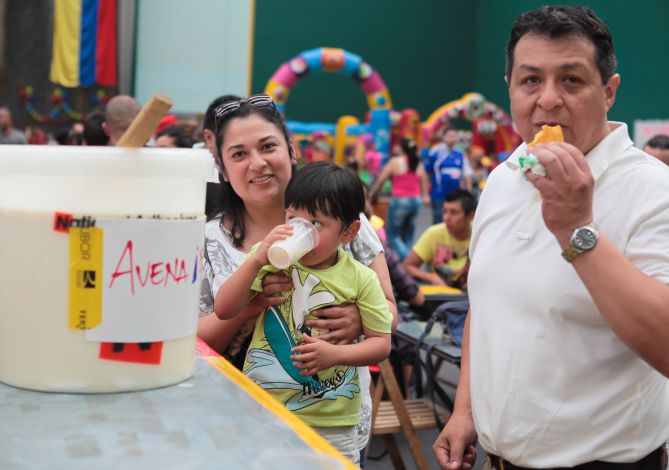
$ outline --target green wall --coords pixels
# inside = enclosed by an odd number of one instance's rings
[[[606,22],[612,32],[618,60],[618,71],[621,76],[621,84],[618,90],[616,102],[609,114],[609,119],[625,121],[630,125],[630,130],[635,119],[669,119],[669,34],[666,29],[669,16],[669,0],[642,0],[630,1],[590,0],[586,3]],[[489,99],[508,109],[509,104],[506,86],[503,80],[505,59],[504,46],[512,23],[516,16],[525,11],[541,6],[547,2],[524,0],[505,2],[494,0],[477,0],[476,39],[473,78],[473,88],[482,93]],[[559,3],[581,5],[585,2],[564,1]]]
[[[262,92],[269,78],[281,64],[304,50],[321,47],[340,47],[360,56],[379,72],[389,88],[395,109],[413,108],[418,110],[424,120],[436,107],[469,91],[472,83],[473,59],[471,52],[473,16],[473,2],[462,1],[418,0],[412,2],[404,0],[289,0],[256,0],[256,16],[252,91]],[[366,98],[359,86],[351,78],[326,72],[306,76],[295,85],[286,104],[286,115],[290,120],[334,122],[341,115],[350,114],[362,118],[367,110]]]
[[[508,110],[508,97],[504,80],[504,47],[511,24],[518,14],[546,3],[532,0],[413,0],[334,0],[256,0],[256,17],[252,91],[261,92],[269,78],[280,65],[302,51],[318,47],[341,47],[359,55],[379,71],[389,88],[395,109],[416,108],[424,119],[439,106],[469,91],[477,91]],[[591,0],[587,3],[606,21],[613,33],[622,81],[610,118],[631,123],[635,119],[669,118],[669,35],[666,30],[669,8],[668,0],[639,0],[633,1]],[[334,121],[344,113],[362,117],[367,110],[365,96],[354,81],[339,75],[323,73],[307,76],[295,85],[286,105],[288,119],[308,121]],[[575,5],[584,3],[564,1]]]

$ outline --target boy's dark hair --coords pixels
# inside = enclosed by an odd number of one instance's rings
[[[193,138],[189,134],[184,131],[184,129],[178,126],[171,125],[162,130],[156,137],[166,136],[174,139],[174,145],[178,148],[192,148],[193,144]]]
[[[471,192],[463,189],[458,188],[449,193],[445,198],[444,202],[454,202],[459,201],[464,211],[465,215],[469,215],[475,211],[477,206],[477,201]]]
[[[306,209],[313,216],[319,211],[328,216],[342,221],[344,227],[348,227],[351,223],[359,219],[359,214],[365,210],[365,200],[363,186],[357,175],[350,171],[328,162],[316,162],[305,166],[296,172],[287,186],[285,197],[285,206],[301,209]]]
[[[669,149],[669,135],[660,134],[653,137],[644,144],[652,148],[663,149]]]
[[[561,5],[555,6],[545,6],[524,13],[517,18],[512,27],[506,46],[506,79],[510,81],[514,58],[514,50],[521,37],[527,34],[533,34],[546,36],[552,39],[575,35],[581,36],[591,40],[596,50],[595,61],[598,67],[603,85],[606,84],[615,72],[617,64],[613,43],[610,31],[606,24],[590,9],[586,7],[576,7]]]
[[[83,139],[87,146],[107,146],[109,141],[109,137],[104,130],[103,124],[106,120],[104,114],[100,112],[93,112],[87,116],[83,123],[84,128],[83,133]]]
[[[215,158],[221,169],[225,169],[220,151],[223,141],[223,137],[231,120],[235,118],[244,118],[254,114],[275,125],[283,134],[289,149],[289,156],[293,157],[293,151],[290,145],[290,138],[288,130],[282,117],[278,110],[270,106],[254,107],[245,102],[237,109],[227,113],[216,121],[214,112],[216,143]],[[242,247],[245,237],[244,214],[245,210],[244,202],[236,193],[229,182],[225,181],[219,173],[221,201],[221,206],[231,223],[230,231],[232,236],[232,242],[234,247],[238,248]],[[241,101],[241,97],[234,95],[225,95],[218,106],[234,101]]]

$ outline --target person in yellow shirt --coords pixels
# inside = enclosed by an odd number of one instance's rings
[[[465,290],[467,286],[467,274],[469,266],[469,259],[468,252],[471,234],[471,223],[473,219],[477,203],[475,197],[468,191],[461,189],[456,189],[447,195],[444,202],[443,222],[429,227],[421,236],[403,262],[408,273],[418,280],[432,285],[447,285]],[[431,269],[430,273],[422,269],[423,262],[429,264]]]

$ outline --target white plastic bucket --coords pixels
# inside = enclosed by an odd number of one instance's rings
[[[205,182],[212,172],[213,160],[206,150],[57,146],[0,146],[0,357],[0,381],[23,388],[45,391],[93,393],[138,390],[174,384],[190,377],[194,369],[199,287],[199,251],[203,241]]]

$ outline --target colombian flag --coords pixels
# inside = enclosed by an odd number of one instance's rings
[[[90,86],[95,85],[112,87],[117,85],[117,0],[55,0],[54,17],[53,51],[50,72],[50,80],[55,83],[67,87]]]

